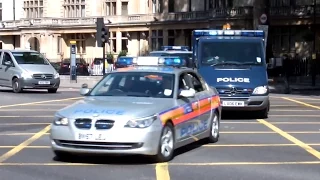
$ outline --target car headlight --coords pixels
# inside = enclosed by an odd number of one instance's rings
[[[150,116],[142,118],[131,120],[130,120],[126,123],[125,127],[136,128],[145,128],[151,126],[154,121],[157,120],[158,116],[156,115],[152,115],[154,116]]]
[[[27,72],[23,72],[21,75],[22,78],[27,79],[32,79],[33,78],[31,74]]]
[[[67,126],[69,122],[68,123],[68,118],[62,117],[55,117],[54,122],[55,125],[66,126]]]
[[[59,74],[60,73],[56,73],[55,75],[54,73],[54,78],[56,79],[60,77]]]
[[[258,86],[260,87],[256,87],[253,92],[252,94],[257,94],[261,95],[262,94],[266,94],[268,91],[268,87],[266,86]]]

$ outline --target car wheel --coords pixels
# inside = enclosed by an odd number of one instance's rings
[[[220,134],[220,121],[219,116],[217,112],[214,112],[211,119],[210,129],[210,133],[208,139],[207,137],[208,143],[214,143],[218,142]]]
[[[48,93],[56,93],[58,89],[56,88],[51,88],[53,89],[48,89]]]
[[[175,138],[174,133],[174,129],[172,124],[171,123],[167,123],[163,128],[162,131],[158,148],[158,152],[156,156],[154,158],[156,162],[165,162],[169,161],[173,158],[174,152],[174,140]]]
[[[14,78],[12,82],[12,86],[14,94],[15,93],[19,93],[23,91],[22,87],[21,86],[20,82],[18,78]]]
[[[262,110],[258,111],[258,114],[259,118],[265,119],[263,118],[268,118],[269,111],[270,107],[270,104],[269,101],[267,107]]]
[[[55,155],[55,157],[59,160],[65,160],[72,157],[71,156],[69,153],[68,153],[60,151],[53,151]]]

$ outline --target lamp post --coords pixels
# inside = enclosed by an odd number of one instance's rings
[[[316,64],[317,57],[316,50],[316,41],[317,37],[316,30],[316,0],[313,0],[313,29],[312,27],[313,31],[313,35],[314,39],[313,46],[312,54],[311,67],[312,85],[313,86],[315,86],[316,82],[316,73],[317,75]]]

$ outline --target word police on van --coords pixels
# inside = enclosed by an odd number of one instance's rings
[[[217,78],[217,82],[241,82],[250,83],[250,79],[248,78]]]

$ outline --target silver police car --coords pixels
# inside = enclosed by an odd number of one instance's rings
[[[135,67],[122,68],[109,73],[93,88],[89,90],[85,84],[81,90],[81,94],[84,95],[84,99],[60,110],[55,114],[55,118],[51,129],[50,137],[53,151],[58,158],[63,158],[76,153],[110,154],[135,155],[150,155],[154,157],[157,162],[161,162],[170,161],[173,157],[174,150],[178,148],[201,139],[206,139],[212,143],[217,142],[219,138],[219,131],[221,115],[220,99],[215,88],[208,86],[201,76],[191,69],[187,68],[161,67],[147,66],[139,66]]]

